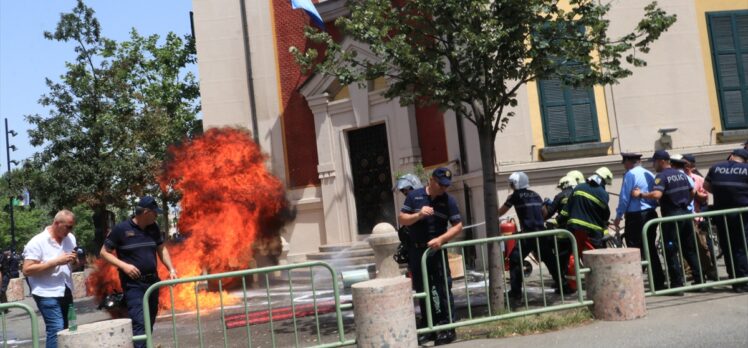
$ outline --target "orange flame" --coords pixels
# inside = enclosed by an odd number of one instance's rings
[[[276,256],[280,254],[279,231],[285,221],[289,219],[288,210],[282,183],[265,169],[266,156],[262,153],[247,131],[229,128],[217,129],[207,130],[204,135],[192,141],[170,149],[171,159],[166,165],[160,181],[163,190],[169,186],[183,194],[180,201],[181,213],[177,224],[180,233],[186,237],[182,242],[167,245],[172,261],[180,277],[198,276],[207,272],[212,274],[249,268],[255,251],[260,251],[264,255]],[[221,293],[197,285],[197,293],[200,309],[217,308],[223,300],[224,305],[236,303],[241,299],[231,297],[225,290]],[[196,285],[191,283],[174,287],[174,309],[185,310],[195,309]],[[98,275],[89,282],[89,288],[94,287],[96,293],[101,294],[102,288],[111,289],[111,278],[116,279],[117,272],[110,267],[97,270]],[[160,294],[160,308],[170,308],[170,294],[168,289],[163,289]],[[222,280],[223,288],[237,284],[236,279]],[[168,279],[168,272],[161,266],[159,272],[161,279]]]

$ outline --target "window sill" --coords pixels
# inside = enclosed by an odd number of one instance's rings
[[[609,149],[611,148],[612,142],[596,142],[592,143],[587,143],[559,146],[553,146],[540,149],[540,156],[543,160],[548,161],[584,157],[603,156],[608,155]]]
[[[717,139],[718,143],[725,143],[742,142],[748,139],[748,129],[739,129],[737,130],[727,130],[717,133]]]

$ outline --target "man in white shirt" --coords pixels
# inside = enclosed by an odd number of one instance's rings
[[[26,244],[23,254],[24,258],[23,273],[28,279],[33,297],[44,319],[46,331],[46,348],[57,348],[57,333],[68,327],[67,316],[69,305],[73,302],[72,293],[73,284],[71,270],[77,264],[77,260],[75,249],[77,240],[71,232],[75,224],[74,214],[68,210],[61,210],[56,215],[52,224],[35,236]]]

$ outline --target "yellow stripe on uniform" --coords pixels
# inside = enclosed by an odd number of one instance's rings
[[[574,218],[570,218],[567,224],[575,224],[589,228],[596,231],[602,231],[605,230],[601,227],[583,220],[578,219]]]
[[[596,197],[586,192],[581,191],[578,191],[574,192],[574,195],[578,195],[583,196],[602,208],[606,208],[606,204],[605,204]]]

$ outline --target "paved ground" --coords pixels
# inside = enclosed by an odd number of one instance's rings
[[[748,294],[735,294],[724,288],[704,293],[689,293],[684,297],[660,297],[648,299],[648,318],[625,322],[594,322],[585,326],[546,334],[491,340],[477,340],[453,343],[451,347],[493,347],[497,346],[526,347],[590,347],[603,345],[614,347],[748,347]],[[274,340],[278,347],[311,346],[318,342],[327,343],[337,341],[338,333],[334,314],[319,315],[320,332],[317,336],[317,323],[312,315],[295,321],[276,318],[272,330],[268,324],[251,325],[249,334],[253,347],[269,347]],[[223,347],[225,338],[229,347],[247,347],[247,326],[223,329],[220,310],[202,311],[199,322],[194,312],[178,314],[175,319],[178,343],[184,347],[196,347],[202,344],[207,347]],[[459,317],[467,318],[465,294],[470,293],[473,316],[485,311],[485,293],[482,278],[471,273],[467,280],[454,281],[458,307],[463,307]],[[30,347],[30,333],[28,317],[19,310],[12,310],[3,324],[10,347]],[[92,297],[76,301],[79,325],[109,319],[108,314],[97,309]],[[175,346],[170,316],[166,315],[157,320],[154,339],[161,347]],[[561,298],[546,287],[544,293],[536,281],[528,278],[531,308],[542,304],[543,293],[550,303],[559,303]],[[267,309],[265,289],[248,291],[248,312]],[[279,287],[270,290],[272,308],[278,309],[289,306],[288,288]],[[309,285],[293,285],[297,306],[313,303]],[[346,339],[355,336],[352,311],[343,312],[343,321]],[[245,314],[243,305],[226,307],[224,315],[229,318]],[[332,300],[330,291],[318,289],[318,305]],[[32,299],[27,297],[23,302],[37,309]],[[341,295],[341,301],[351,301],[350,295]],[[201,337],[197,331],[198,321],[204,331]],[[43,324],[40,319],[41,336],[44,337]],[[299,335],[294,335],[294,324]]]
[[[542,334],[499,339],[484,339],[458,342],[444,346],[456,348],[502,347],[523,348],[553,347],[558,348],[605,347],[748,347],[748,294],[736,294],[726,290],[715,290],[707,293],[688,294],[684,297],[665,297],[649,298],[647,302],[648,316],[642,319],[623,322],[613,322],[595,321],[585,326]]]

